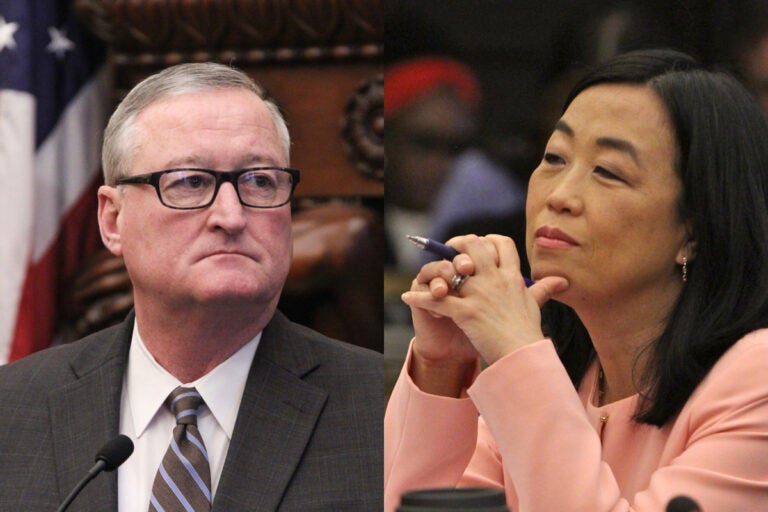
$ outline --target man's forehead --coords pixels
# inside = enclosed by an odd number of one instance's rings
[[[257,166],[285,166],[283,147],[274,120],[264,102],[251,91],[243,89],[231,89],[189,93],[162,98],[145,107],[136,119],[136,154],[142,169],[148,166],[159,169],[192,167],[216,170],[233,170]],[[233,98],[232,92],[239,94],[240,98]],[[251,110],[251,97],[254,102]]]
[[[164,168],[204,168],[214,170],[226,170],[224,169],[217,169],[217,160],[209,154],[201,153],[190,153],[186,155],[171,156],[164,161]],[[247,152],[239,157],[237,168],[243,168],[261,166],[283,166],[282,162],[276,160],[273,156],[254,152]],[[237,170],[235,169],[225,169],[228,170]]]
[[[175,112],[188,113],[190,108],[196,107],[200,110],[210,110],[211,103],[215,102],[229,104],[234,100],[253,106],[255,111],[269,113],[265,101],[252,91],[241,88],[216,88],[191,91],[179,92],[159,97],[148,104],[138,113],[138,117],[145,117],[160,113],[170,114]],[[242,110],[241,104],[236,110]]]

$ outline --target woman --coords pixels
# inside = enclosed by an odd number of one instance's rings
[[[394,510],[403,492],[414,488],[456,486],[504,486],[512,511],[662,511],[676,495],[690,495],[705,511],[762,510],[768,505],[768,332],[768,145],[768,128],[757,105],[735,79],[698,69],[691,58],[675,52],[656,50],[627,53],[593,71],[574,88],[528,186],[526,247],[535,284],[526,289],[513,242],[500,236],[462,236],[448,242],[462,253],[453,260],[425,264],[402,299],[411,307],[416,335],[388,407],[385,428],[385,509]]]

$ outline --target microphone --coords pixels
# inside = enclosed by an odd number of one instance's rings
[[[102,471],[113,471],[124,462],[132,453],[134,449],[133,443],[129,437],[121,434],[106,443],[97,453],[95,459],[95,463],[79,483],[75,487],[64,500],[55,512],[64,512],[84,487]]]
[[[690,498],[686,496],[681,495],[676,497],[669,501],[665,510],[667,512],[701,512],[701,508],[695,501]]]

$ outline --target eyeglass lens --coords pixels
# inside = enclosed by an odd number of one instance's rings
[[[209,204],[213,199],[216,189],[216,178],[215,174],[199,170],[188,170],[182,169],[165,173],[160,176],[159,187],[162,200],[170,206],[188,208]],[[292,183],[291,176],[288,172],[277,169],[250,170],[239,175],[237,181],[237,188],[241,201],[247,205],[257,207],[268,207],[283,204],[289,200],[292,189]]]

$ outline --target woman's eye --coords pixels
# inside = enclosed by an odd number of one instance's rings
[[[564,159],[558,155],[557,154],[546,152],[543,157],[543,161],[549,164],[556,165],[564,163]]]
[[[603,167],[598,167],[595,168],[594,172],[604,178],[614,180],[625,181],[624,179]]]

